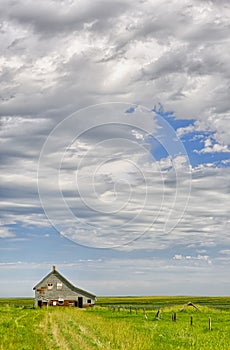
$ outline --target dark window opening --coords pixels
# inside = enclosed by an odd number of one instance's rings
[[[81,308],[83,307],[83,297],[78,297],[78,307]]]

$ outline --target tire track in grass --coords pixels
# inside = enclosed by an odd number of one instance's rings
[[[105,328],[103,327],[107,327],[107,325],[104,320],[102,320],[101,316],[95,315],[96,314],[90,312],[90,314],[85,310],[78,310],[78,311],[80,318],[79,320],[80,324],[78,324],[78,332],[80,333],[81,339],[85,341],[88,345],[88,347],[80,349],[83,350],[99,349],[104,350],[115,349],[115,348],[116,347],[111,347],[111,339],[107,337]],[[116,328],[112,330],[114,331],[109,334],[113,334],[116,332]],[[117,350],[121,348],[119,347],[120,348],[116,348]]]
[[[79,350],[90,350],[98,347],[94,346],[96,345],[92,336],[92,332],[86,326],[82,324],[82,318],[84,318],[84,312],[79,315],[79,310],[73,310],[67,309],[60,313],[59,312],[55,313],[56,320],[60,327],[60,331],[63,337],[67,343],[69,347],[68,349]]]
[[[41,335],[39,324],[40,326],[40,324],[44,318],[44,315],[39,312],[38,310],[34,310],[32,316],[31,314],[30,327],[30,335],[32,330],[32,336],[30,336],[31,342],[32,340],[34,349],[39,349],[48,350],[51,348],[46,347],[46,343],[44,338],[44,333],[43,331]]]
[[[43,311],[42,309],[42,312],[44,312],[44,316],[40,322],[37,331],[38,335],[42,337],[44,341],[44,346],[45,346],[47,347],[45,349],[49,350],[51,349],[54,350],[61,350],[62,348],[60,347],[58,342],[56,338],[55,340],[55,333],[53,332],[51,315],[50,311]],[[43,348],[43,350],[44,350],[44,347]]]
[[[118,319],[105,319],[104,315],[100,315],[95,312],[88,312],[84,310],[70,309],[66,309],[51,309],[46,311],[46,321],[44,321],[44,327],[49,333],[52,338],[49,342],[49,349],[78,350],[90,350],[97,349],[104,350],[115,349],[117,350],[150,349],[146,343],[146,336],[144,341],[141,334],[133,325],[129,324],[124,320]],[[151,334],[147,333],[147,339],[151,338]]]
[[[107,320],[101,315],[96,314],[96,313],[79,310],[80,315],[78,327],[78,331],[83,339],[87,342],[90,347],[85,348],[87,349],[101,349],[106,350],[110,349],[123,350],[132,350],[135,348],[142,349],[146,349],[146,345],[142,343],[138,332],[135,332],[134,328],[130,325],[125,322],[121,322],[120,320]],[[79,348],[83,350],[84,348]]]
[[[64,350],[69,350],[68,342],[66,340],[64,336],[63,338],[63,329],[64,323],[63,325],[62,318],[64,317],[55,317],[57,316],[56,313],[52,313],[54,312],[50,313],[49,314],[49,323],[52,335],[55,342],[59,349]],[[60,315],[58,316],[63,316],[61,315]]]
[[[66,316],[64,310],[59,310],[50,309],[41,312],[44,312],[43,318],[40,323],[37,331],[43,338],[45,342],[46,349],[48,350],[52,349],[53,350],[60,350],[71,349],[76,350],[80,349],[75,345],[71,345],[70,332],[66,333],[65,328],[66,330],[67,321]],[[68,327],[67,330],[68,332]]]

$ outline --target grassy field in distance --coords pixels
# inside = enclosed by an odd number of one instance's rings
[[[128,306],[133,305],[139,307],[144,307],[152,309],[164,307],[166,306],[181,305],[185,304],[189,302],[193,302],[192,303],[219,309],[230,309],[230,297],[205,297],[183,296],[139,296],[141,297],[135,296],[137,297],[98,297],[97,305],[104,306],[124,305]]]
[[[179,349],[230,350],[230,318],[229,297],[206,298],[182,297],[116,297],[110,298],[100,297],[95,308],[83,309],[58,307],[40,308],[33,309],[33,299],[0,299],[0,350],[6,350],[59,349],[87,350],[94,349],[135,350],[168,349]],[[200,311],[191,306],[184,306],[188,302],[192,302],[199,307]],[[156,313],[159,308],[161,309],[160,317],[156,319]],[[172,321],[172,316],[176,312],[176,321]]]

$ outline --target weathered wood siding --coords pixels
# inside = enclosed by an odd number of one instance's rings
[[[46,277],[41,283],[36,286],[35,293],[35,305],[38,306],[39,300],[44,304],[48,303],[48,305],[55,305],[55,301],[57,306],[59,305],[68,306],[80,306],[85,307],[94,304],[95,298],[92,298],[92,295],[85,293],[86,294],[76,292],[76,288],[75,288],[70,284],[66,284],[58,274],[53,273]]]

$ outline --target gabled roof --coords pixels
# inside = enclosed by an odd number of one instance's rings
[[[83,295],[92,297],[93,298],[97,297],[93,294],[82,289],[76,287],[71,283],[62,275],[56,270],[55,266],[53,266],[53,270],[48,274],[39,282],[34,286],[33,290],[37,289],[38,286],[43,283],[46,279],[52,275],[54,275],[60,279],[63,283],[73,291],[77,293],[83,294]]]

